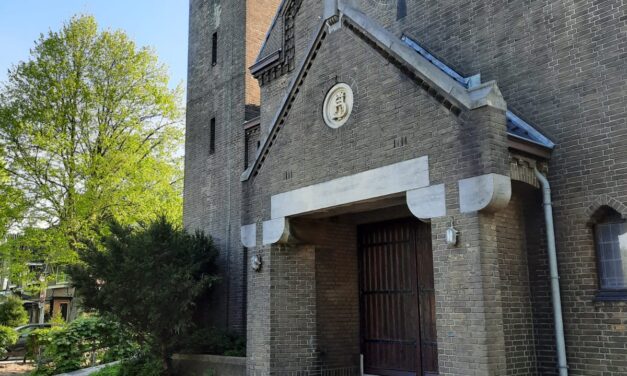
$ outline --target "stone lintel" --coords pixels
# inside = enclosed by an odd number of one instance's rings
[[[428,219],[446,216],[446,203],[445,186],[444,184],[440,184],[417,189],[409,191],[407,191],[406,196],[407,204],[413,215],[420,219]]]
[[[429,178],[428,157],[422,157],[366,171],[272,196],[271,201],[271,218],[287,217],[309,213],[400,193],[430,185]]]
[[[505,208],[509,203],[512,194],[511,179],[506,176],[492,173],[461,180],[458,182],[459,190],[460,212],[466,213],[485,210],[486,211],[496,211]]]

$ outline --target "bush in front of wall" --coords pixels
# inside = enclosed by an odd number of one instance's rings
[[[169,376],[172,372],[171,355],[180,348],[180,339],[195,331],[193,319],[199,299],[219,280],[215,262],[217,251],[211,239],[200,233],[188,233],[180,226],[161,217],[152,222],[135,226],[124,226],[114,222],[110,225],[110,232],[103,236],[102,242],[96,242],[80,252],[81,263],[71,268],[69,272],[79,295],[83,298],[83,306],[114,317],[136,335],[142,345],[149,349],[154,357],[161,359],[161,373]]]
[[[0,303],[0,325],[11,327],[17,327],[26,324],[28,321],[28,314],[23,306],[23,302],[20,298],[13,296],[9,296],[4,302]]]
[[[6,355],[6,348],[16,342],[18,338],[17,332],[11,327],[4,326],[0,326],[0,359],[3,359]]]
[[[87,366],[119,360],[131,357],[139,351],[139,347],[133,336],[123,329],[120,324],[112,320],[96,316],[84,316],[63,327],[55,327],[35,331],[29,336],[28,341],[29,356],[40,364],[39,370],[41,374],[54,374],[73,371]]]

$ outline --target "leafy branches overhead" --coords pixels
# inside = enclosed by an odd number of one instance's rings
[[[0,89],[0,146],[5,152],[6,164],[2,167],[31,205],[27,215],[31,225],[58,228],[70,250],[77,250],[79,238],[92,237],[105,220],[114,219],[122,223],[133,223],[154,218],[161,212],[176,220],[180,219],[180,160],[173,158],[182,138],[180,99],[181,90],[169,90],[167,72],[150,49],[137,47],[122,31],[99,31],[93,16],[75,17],[59,31],[42,36],[31,51],[31,58],[10,70],[8,82]]]

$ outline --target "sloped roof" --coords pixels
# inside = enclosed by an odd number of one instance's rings
[[[280,16],[289,0],[282,0],[276,12],[270,27],[267,32],[263,43],[261,47],[258,55],[255,61],[255,65],[256,64],[275,52],[282,49],[282,32],[274,32],[275,28],[276,29],[283,26],[279,23]]]
[[[377,49],[391,60],[400,65],[412,79],[444,106],[456,114],[461,113],[461,109],[471,110],[487,105],[506,110],[508,119],[508,134],[525,140],[551,150],[555,145],[534,128],[507,110],[505,102],[495,82],[481,83],[480,76],[463,77],[430,54],[416,42],[407,36],[400,39],[373,21],[364,14],[340,0],[337,11],[341,12],[341,16],[323,20],[315,31],[307,49],[307,54],[301,62],[288,87],[288,91],[271,123],[270,130],[262,141],[254,161],[242,175],[240,180],[245,181],[258,172],[277,136],[307,75],[320,47],[327,35],[327,22],[341,22],[349,29],[361,37],[366,39]],[[280,7],[278,14],[282,11]]]
[[[545,136],[531,125],[523,120],[508,109],[506,112],[507,120],[507,129],[508,135],[527,141],[549,149],[554,149],[555,145],[552,141]],[[464,77],[432,55],[417,42],[408,36],[403,34],[401,40],[428,60],[435,66],[464,86],[468,88],[481,84],[481,78],[480,74],[468,77]]]

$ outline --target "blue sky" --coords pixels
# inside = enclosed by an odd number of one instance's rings
[[[172,87],[186,81],[188,14],[188,0],[0,0],[0,81],[6,81],[7,70],[10,66],[29,57],[29,50],[41,34],[51,30],[57,30],[75,14],[90,14],[95,16],[101,28],[122,29],[140,46],[150,46],[155,48],[161,62],[169,67]]]

